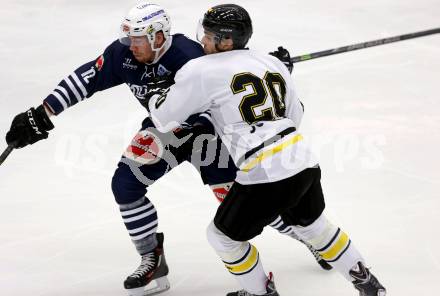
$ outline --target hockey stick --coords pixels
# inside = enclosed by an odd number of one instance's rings
[[[8,146],[0,156],[0,165],[4,164],[3,163],[9,155],[14,149],[15,147],[15,143],[13,143],[9,145]]]
[[[370,41],[336,48],[317,52],[312,53],[299,56],[292,57],[291,60],[292,63],[296,63],[309,60],[326,56],[348,52],[352,51],[386,44],[406,40],[421,37],[434,34],[440,33],[440,28],[433,29],[406,34],[387,38]]]

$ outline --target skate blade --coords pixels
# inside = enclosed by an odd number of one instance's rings
[[[170,284],[166,276],[164,276],[153,280],[156,282],[156,287],[150,288],[148,287],[152,284],[147,285],[143,294],[143,296],[147,296],[156,295],[164,292],[170,289]]]
[[[144,287],[138,287],[140,288],[126,289],[126,290],[128,294],[126,295],[131,296],[144,296]]]

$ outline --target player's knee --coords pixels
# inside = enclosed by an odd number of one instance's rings
[[[247,243],[232,240],[232,239],[227,236],[220,230],[215,226],[214,222],[211,222],[207,229],[207,237],[208,241],[213,248],[219,253],[229,253],[241,248],[243,244]]]
[[[146,186],[142,182],[138,181],[127,165],[120,163],[113,176],[111,185],[112,189],[115,199],[118,204],[129,204],[135,202],[141,198],[146,195]]]
[[[131,143],[127,148],[124,154],[126,158],[143,165],[151,165],[156,163],[160,161],[163,155],[165,150],[165,146],[162,141],[159,137],[157,130],[152,127],[149,127],[145,129],[140,131],[134,138]]]
[[[126,204],[127,202],[123,200],[125,188],[123,180],[122,182],[121,171],[119,167],[118,167],[115,172],[112,178],[111,186],[115,200],[118,204]]]
[[[239,275],[250,272],[258,263],[259,254],[255,246],[246,241],[243,242],[239,241],[234,241],[222,233],[212,222],[208,227],[207,232],[208,240],[217,253],[225,264],[227,268],[232,274]]]

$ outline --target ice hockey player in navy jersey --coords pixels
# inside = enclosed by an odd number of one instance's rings
[[[121,26],[121,35],[119,39],[110,44],[98,58],[82,65],[61,81],[38,108],[32,108],[16,116],[6,137],[7,143],[17,148],[21,148],[48,137],[48,132],[55,127],[50,118],[99,92],[124,83],[128,85],[133,94],[143,106],[155,92],[158,84],[163,87],[171,84],[177,71],[190,60],[204,55],[203,47],[181,34],[170,35],[170,18],[163,8],[154,4],[141,2],[129,11]],[[183,162],[191,160],[192,142],[199,133],[197,127],[203,126],[203,132],[213,132],[213,128],[207,119],[210,115],[204,113],[191,116],[176,130],[165,134],[157,132],[149,116],[142,123],[141,128],[124,153],[113,176],[112,189],[124,223],[133,242],[141,258],[141,265],[125,280],[124,285],[130,295],[140,295],[161,292],[169,288],[169,283],[167,279],[168,270],[163,251],[163,233],[157,233],[158,219],[155,207],[146,196],[148,186],[164,175],[172,168]],[[224,164],[218,165],[221,160],[219,154],[211,164],[197,167],[205,184],[209,184],[217,198],[221,201],[229,189],[236,176],[236,167],[228,155]],[[297,238],[294,232],[278,217],[273,223],[273,227],[282,233]],[[308,243],[307,245],[323,268],[330,268],[316,251]],[[153,279],[157,286],[150,288],[149,284]],[[219,151],[222,144],[219,140],[217,146]]]

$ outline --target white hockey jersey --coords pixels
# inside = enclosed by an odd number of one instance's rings
[[[216,130],[221,137],[239,170],[236,181],[242,184],[250,184],[272,182],[292,176],[307,168],[317,166],[317,161],[304,141],[302,135],[297,131],[303,115],[303,109],[295,91],[291,76],[286,67],[275,57],[248,50],[234,50],[227,52],[208,55],[190,61],[177,72],[174,84],[166,96],[152,98],[149,104],[152,119],[159,131],[166,132],[178,127],[189,115],[209,110]]]

